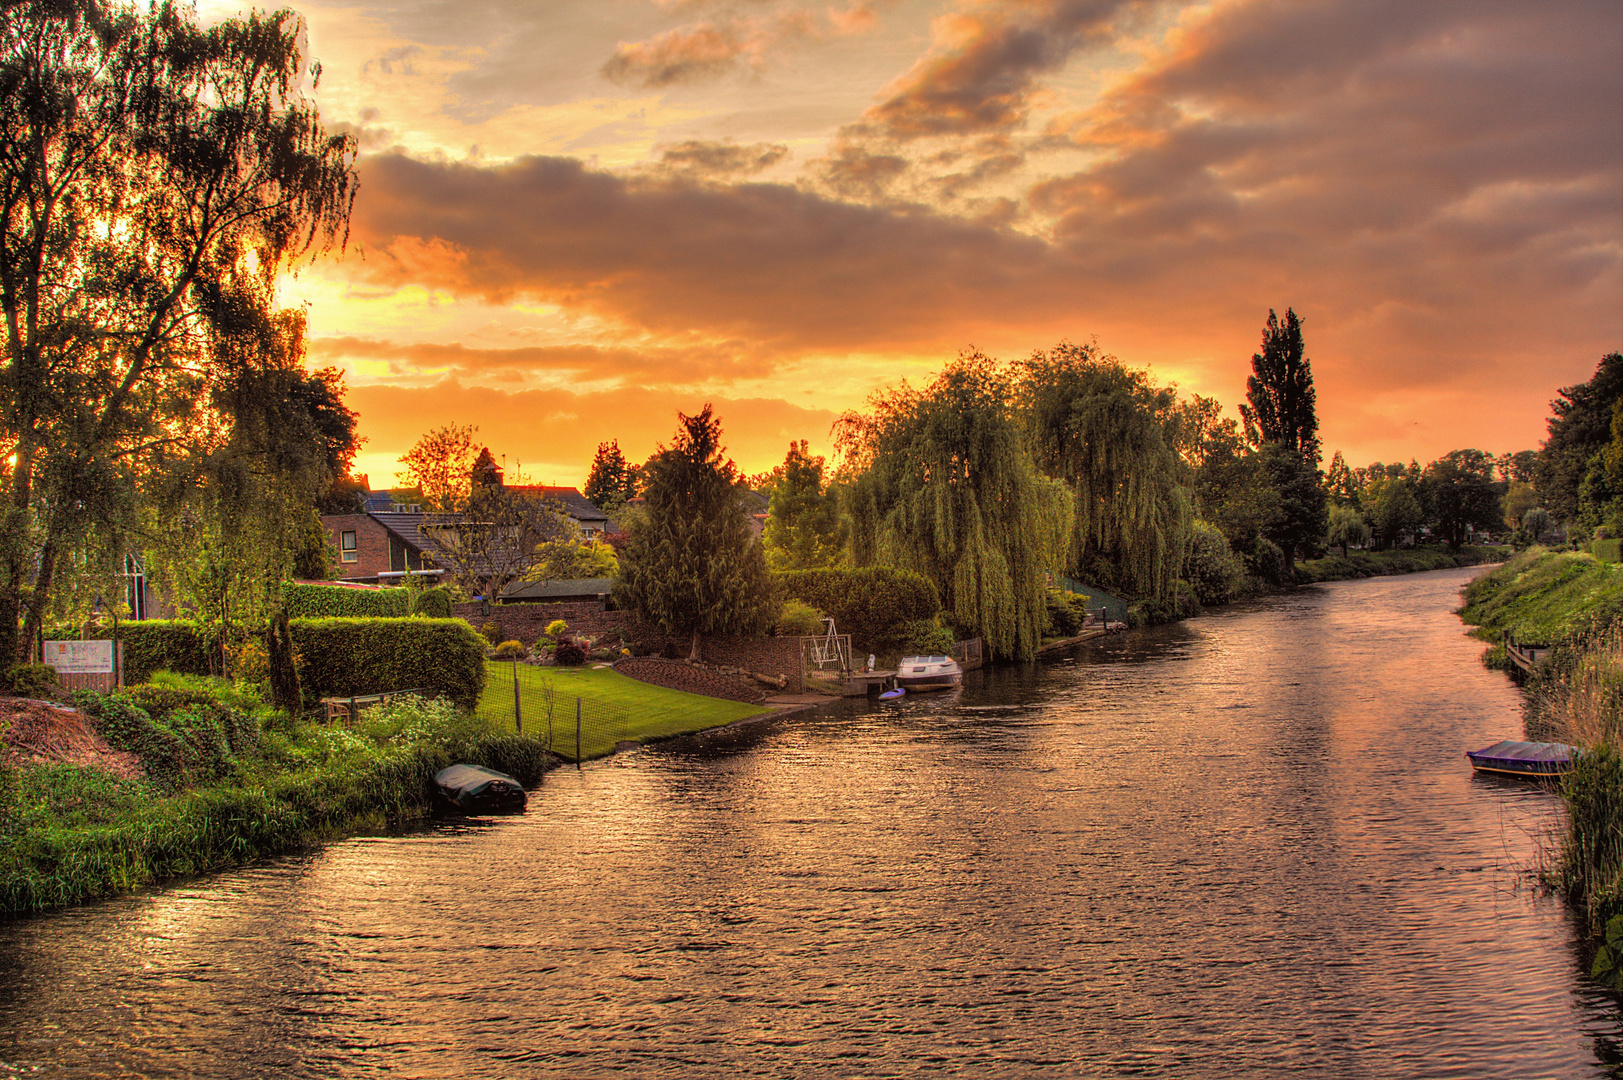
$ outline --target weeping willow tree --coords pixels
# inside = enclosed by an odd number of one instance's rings
[[[1048,575],[1059,569],[1070,524],[1070,499],[1063,486],[1040,475],[1028,454],[1013,406],[1015,389],[1008,370],[977,352],[963,354],[922,391],[903,386],[874,396],[869,414],[846,414],[836,426],[836,442],[854,479],[850,489],[854,554],[859,565],[883,564],[914,570],[933,581],[956,622],[976,629],[995,655],[1030,660],[1042,638]]]
[[[1153,387],[1143,372],[1133,371],[1090,345],[1061,344],[1047,352],[1037,352],[1021,366],[1018,391],[1032,455],[1042,472],[1064,483],[1074,495],[1074,515],[1065,562],[1074,575],[1099,579],[1145,597],[1167,597],[1184,561],[1191,525],[1191,504],[1187,487],[1189,469],[1176,450],[1179,433],[1191,420],[1172,388]]]

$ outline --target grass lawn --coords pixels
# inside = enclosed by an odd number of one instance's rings
[[[576,700],[580,700],[581,730],[580,757],[588,759],[610,753],[619,741],[640,741],[695,732],[770,711],[763,707],[663,688],[632,679],[607,668],[557,668],[490,660],[487,664],[488,680],[476,710],[497,732],[515,729],[514,677],[517,673],[524,734],[546,739],[549,732],[547,690],[551,690],[551,746],[563,756],[574,759]]]

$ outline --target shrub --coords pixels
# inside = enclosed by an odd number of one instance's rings
[[[1048,589],[1046,598],[1047,620],[1049,628],[1054,636],[1063,637],[1075,636],[1082,631],[1087,615],[1088,596],[1061,589]]]
[[[231,678],[252,683],[267,682],[270,672],[269,655],[265,644],[258,639],[250,638],[236,645],[227,647],[228,674]]]
[[[1276,586],[1284,584],[1290,577],[1292,568],[1286,566],[1283,550],[1276,544],[1264,537],[1259,537],[1251,560],[1252,568],[1257,575],[1269,583]]]
[[[579,666],[585,664],[587,656],[585,648],[579,643],[571,640],[563,640],[558,643],[554,656],[555,663],[559,666]]]
[[[1191,531],[1189,551],[1185,562],[1185,575],[1201,604],[1225,605],[1232,600],[1245,572],[1244,563],[1233,551],[1221,531],[1203,520],[1196,520]]]
[[[453,618],[453,603],[449,590],[443,586],[437,586],[418,594],[411,614],[429,618]]]
[[[131,692],[102,695],[83,690],[74,694],[74,703],[94,720],[98,734],[113,748],[136,754],[150,778],[170,791],[212,780],[230,772],[234,766],[230,743],[218,709],[191,703],[181,705],[166,695],[174,693],[160,690],[149,696]],[[147,701],[164,710],[157,719],[140,702]]]
[[[457,705],[473,708],[485,683],[485,642],[462,620],[413,618],[393,619],[332,619],[297,620],[292,623],[293,638],[304,660],[302,679],[307,697],[314,699],[413,689],[444,696]]]
[[[524,659],[528,657],[528,651],[521,641],[509,640],[502,643],[495,648],[491,655],[493,659],[513,660],[518,659]]]
[[[193,675],[208,675],[216,672],[218,664],[211,668],[209,647],[193,622],[182,620],[144,620],[120,624],[119,638],[123,646],[122,673],[127,684],[144,682],[155,672],[164,670]],[[217,651],[213,659],[219,660]]]
[[[595,642],[597,646],[604,647],[617,648],[624,644],[625,640],[622,630],[616,627],[611,627],[596,636]]]
[[[915,572],[886,567],[868,567],[855,570],[829,569],[780,572],[773,578],[784,595],[816,607],[835,619],[838,632],[850,634],[856,652],[895,653],[906,638],[908,625],[918,619],[933,619],[941,608],[934,585]]]
[[[31,698],[51,698],[61,693],[55,668],[46,664],[22,664],[11,668],[0,675],[0,690],[14,695]]]
[[[491,647],[497,646],[503,638],[503,632],[499,624],[492,622],[487,622],[480,627],[479,634],[485,638]]]
[[[905,624],[901,644],[901,652],[906,655],[950,655],[954,640],[954,634],[937,619],[917,619]]]
[[[774,633],[779,636],[817,636],[824,632],[823,613],[817,608],[798,599],[790,598],[784,601],[774,627]]]
[[[291,618],[344,617],[403,617],[410,614],[410,591],[404,588],[369,588],[284,582],[281,587],[283,607]]]
[[[567,623],[562,619],[557,619],[549,623],[544,633],[555,641],[559,640],[565,637],[569,634],[570,629]]]

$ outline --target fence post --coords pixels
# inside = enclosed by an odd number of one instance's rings
[[[581,753],[581,727],[582,699],[577,696],[576,711],[576,757],[577,771],[580,771]]]
[[[518,660],[515,656],[512,661],[513,684],[516,733],[522,735],[522,721],[518,669]]]

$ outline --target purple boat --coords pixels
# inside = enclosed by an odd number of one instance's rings
[[[1483,749],[1465,753],[1475,770],[1518,777],[1545,778],[1556,777],[1572,768],[1574,761],[1581,752],[1579,748],[1559,743],[1505,740]]]

